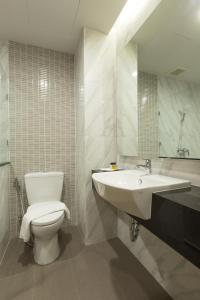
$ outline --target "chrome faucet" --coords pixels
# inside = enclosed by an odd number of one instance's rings
[[[136,165],[136,168],[140,168],[141,167],[147,169],[149,172],[149,174],[152,174],[152,167],[151,160],[149,159],[145,159],[145,163],[143,166],[142,164]]]
[[[188,158],[190,154],[189,149],[185,148],[180,148],[180,147],[177,149],[177,153],[179,157],[184,158],[186,157],[186,152],[188,156]]]

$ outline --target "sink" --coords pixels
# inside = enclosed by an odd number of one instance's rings
[[[139,170],[123,170],[125,171],[106,172],[98,173],[94,173],[92,177],[97,193],[104,199],[117,208],[123,211],[143,219],[150,219],[151,217],[152,193],[156,192],[161,191],[184,188],[190,186],[190,181],[166,176],[160,175],[156,175],[152,174],[148,175],[143,171]]]

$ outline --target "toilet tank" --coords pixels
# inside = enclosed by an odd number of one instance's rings
[[[64,173],[62,172],[38,172],[36,173],[30,173],[25,175],[25,184],[28,201],[30,205],[35,203],[47,201],[61,201],[61,197],[63,185]]]

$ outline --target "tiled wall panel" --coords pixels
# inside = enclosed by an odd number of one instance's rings
[[[75,55],[75,82],[76,116],[76,182],[75,197],[77,202],[79,227],[84,238],[85,234],[85,211],[86,207],[85,196],[85,186],[86,188],[85,181],[85,140],[84,136],[85,118],[84,93],[84,47],[83,32],[80,40]]]
[[[8,41],[0,41],[0,162],[4,162],[9,160],[9,154],[7,141],[9,137],[8,136],[9,129],[8,106],[8,87],[9,75],[8,52]],[[9,166],[1,166],[0,169],[0,265],[3,258],[9,239],[9,214],[8,191],[8,180]]]
[[[139,124],[138,128],[139,132],[139,156],[142,158],[154,158],[158,157],[158,114],[157,91],[157,76],[155,75],[143,72],[139,72],[138,77],[138,102],[139,120]]]
[[[10,182],[11,224],[11,228],[13,235],[17,235],[18,225],[18,217],[20,214],[20,202],[17,196],[13,183],[14,178],[17,177],[20,184],[23,201],[26,201],[24,186],[24,174],[28,172],[45,171],[64,171],[65,175],[63,199],[71,211],[72,219],[72,223],[76,223],[76,205],[74,200],[75,180],[75,115],[74,92],[74,57],[70,55],[51,50],[10,42],[9,44],[10,98],[10,152],[12,167]]]
[[[184,81],[182,80],[165,76],[158,76],[158,101],[160,113],[159,124],[160,148],[160,156],[169,157],[179,157],[178,148],[188,150],[190,151],[185,153],[185,158],[200,158],[199,150],[200,140],[199,130],[200,94],[200,85],[197,83]]]
[[[9,79],[9,74],[8,53],[8,41],[0,41],[0,162],[4,162],[9,160],[8,142],[7,144],[7,142],[9,138],[8,134],[9,132],[8,103],[8,99]]]
[[[76,138],[77,144],[77,175],[76,198],[79,204],[79,223],[86,244],[96,243],[116,236],[117,220],[116,210],[96,194],[92,186],[91,170],[103,167],[109,166],[110,162],[116,160],[116,142],[114,93],[114,59],[115,47],[112,39],[102,33],[86,28],[85,27],[75,58],[76,82],[76,97],[77,111],[76,118],[77,134]]]
[[[84,29],[84,93],[85,115],[85,173],[86,195],[85,228],[86,232],[85,237],[85,243],[90,244],[102,241],[116,236],[116,224],[117,226],[116,210],[106,202],[99,197],[92,188],[91,170],[109,165],[110,161],[115,161],[116,153],[116,137],[114,113],[114,103],[113,99],[114,93],[114,58],[115,48],[112,38],[101,33],[90,29]]]

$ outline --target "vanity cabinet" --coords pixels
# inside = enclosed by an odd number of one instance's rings
[[[132,216],[141,224],[166,243],[196,266],[200,268],[200,187],[192,186],[189,188],[179,189],[175,190],[160,192],[152,194],[152,214],[150,220],[144,220]]]

